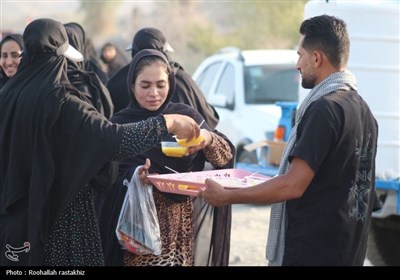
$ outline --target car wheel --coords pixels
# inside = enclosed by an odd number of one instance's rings
[[[383,219],[373,218],[371,220],[371,225],[368,240],[367,253],[367,257],[372,264],[376,266],[400,266],[400,250],[399,252],[400,244],[400,217],[396,216],[391,216]]]

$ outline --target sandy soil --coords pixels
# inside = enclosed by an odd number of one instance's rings
[[[246,205],[233,205],[232,222],[230,259],[229,266],[266,266],[268,263],[265,257],[265,253],[269,222],[270,212],[270,206]]]
[[[229,266],[267,266],[268,262],[265,257],[265,254],[270,214],[270,206],[246,205],[233,205],[232,220],[231,243],[230,259]],[[371,263],[366,259],[363,266],[371,266]]]

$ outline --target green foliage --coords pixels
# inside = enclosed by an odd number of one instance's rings
[[[109,33],[113,31],[114,22],[113,15],[122,1],[105,1],[101,2],[94,0],[80,0],[80,8],[84,14],[84,20],[85,30],[90,34],[95,35],[99,33]]]
[[[207,55],[209,55],[215,52],[215,50],[222,48],[230,44],[230,37],[226,36],[222,37],[217,34],[214,28],[210,25],[201,25],[194,23],[187,29],[189,38],[192,38],[188,41],[187,46],[192,52],[197,53],[201,53]]]
[[[81,7],[86,17],[85,26],[89,33],[105,38],[112,36],[120,36],[124,32],[133,36],[138,29],[145,26],[152,26],[162,30],[176,51],[173,57],[179,58],[179,62],[187,66],[189,71],[193,71],[203,58],[224,47],[231,46],[246,49],[295,48],[298,42],[299,36],[298,30],[303,18],[304,5],[308,0],[276,1],[278,0],[200,1],[173,0],[169,1],[150,1],[143,5],[137,5],[132,8],[131,19],[125,19],[125,27],[118,26],[123,20],[114,16],[116,9],[121,3],[112,1],[101,2],[81,0]]]
[[[244,49],[295,48],[298,42],[299,36],[299,27],[303,19],[303,13],[304,5],[308,0],[300,1],[244,1],[216,2],[200,5],[198,5],[197,9],[199,16],[187,24],[185,29],[188,39],[186,43],[189,52],[197,55],[197,57],[205,57],[224,47],[232,46]],[[202,11],[207,11],[207,13],[202,13]]]
[[[229,45],[233,45],[245,49],[284,48],[293,48],[297,43],[299,36],[298,29],[303,17],[303,10],[306,0],[302,1],[240,1],[230,2],[228,6],[226,3],[219,3],[218,11],[223,11],[218,19],[219,23],[214,21],[204,32],[196,32],[190,45],[198,45],[198,48],[208,50],[216,47],[220,47],[218,43],[210,43],[210,40],[204,40],[203,36],[211,36],[205,32],[210,32],[214,38],[218,38],[218,41]],[[218,28],[219,24],[223,24],[224,28]]]

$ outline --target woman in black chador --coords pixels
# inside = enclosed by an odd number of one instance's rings
[[[160,145],[120,162],[120,176],[113,188],[103,195],[102,201],[96,200],[99,213],[99,222],[105,255],[106,265],[147,266],[159,265],[164,266],[228,265],[229,257],[231,214],[231,207],[214,208],[208,205],[201,199],[188,196],[161,192],[153,187],[153,193],[160,227],[162,246],[161,256],[151,255],[143,255],[139,256],[122,249],[117,240],[115,231],[118,217],[127,188],[121,182],[126,178],[130,179],[137,167],[144,164],[147,158],[152,162],[148,172],[161,174],[172,173],[165,166],[180,172],[200,171],[204,169],[206,161],[210,163],[217,169],[229,168],[233,166],[235,149],[232,143],[221,133],[210,127],[196,110],[186,104],[170,102],[175,92],[175,76],[173,70],[164,54],[157,50],[144,49],[138,52],[134,57],[129,68],[127,82],[131,100],[128,107],[115,114],[110,120],[121,124],[140,121],[152,116],[163,114],[176,113],[189,116],[199,123],[203,123],[203,129],[204,142],[190,150],[188,154],[181,158],[170,157],[163,154]],[[169,134],[163,137],[163,141],[172,141],[173,137]]]
[[[184,138],[198,136],[200,132],[199,126],[190,117],[177,115],[158,115],[142,122],[119,125],[111,123],[89,103],[81,99],[80,93],[72,86],[67,78],[67,57],[77,61],[82,60],[82,55],[69,45],[67,34],[62,23],[50,19],[38,19],[30,23],[26,28],[23,35],[25,47],[19,71],[3,88],[0,97],[0,266],[22,265],[77,266],[103,265],[104,263],[99,232],[94,213],[92,193],[88,183],[109,160],[121,160],[147,150],[159,143],[164,135],[175,133]]]

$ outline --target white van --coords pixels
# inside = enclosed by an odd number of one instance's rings
[[[205,95],[208,102],[214,106],[220,116],[220,120],[217,129],[225,134],[237,148],[236,161],[252,163],[257,163],[257,157],[256,152],[248,152],[243,149],[244,145],[272,138],[281,116],[281,107],[274,104],[278,101],[298,102],[299,74],[296,68],[298,56],[296,50],[281,49],[269,50],[242,50],[235,48],[225,48],[204,60],[194,72],[193,77]]]

